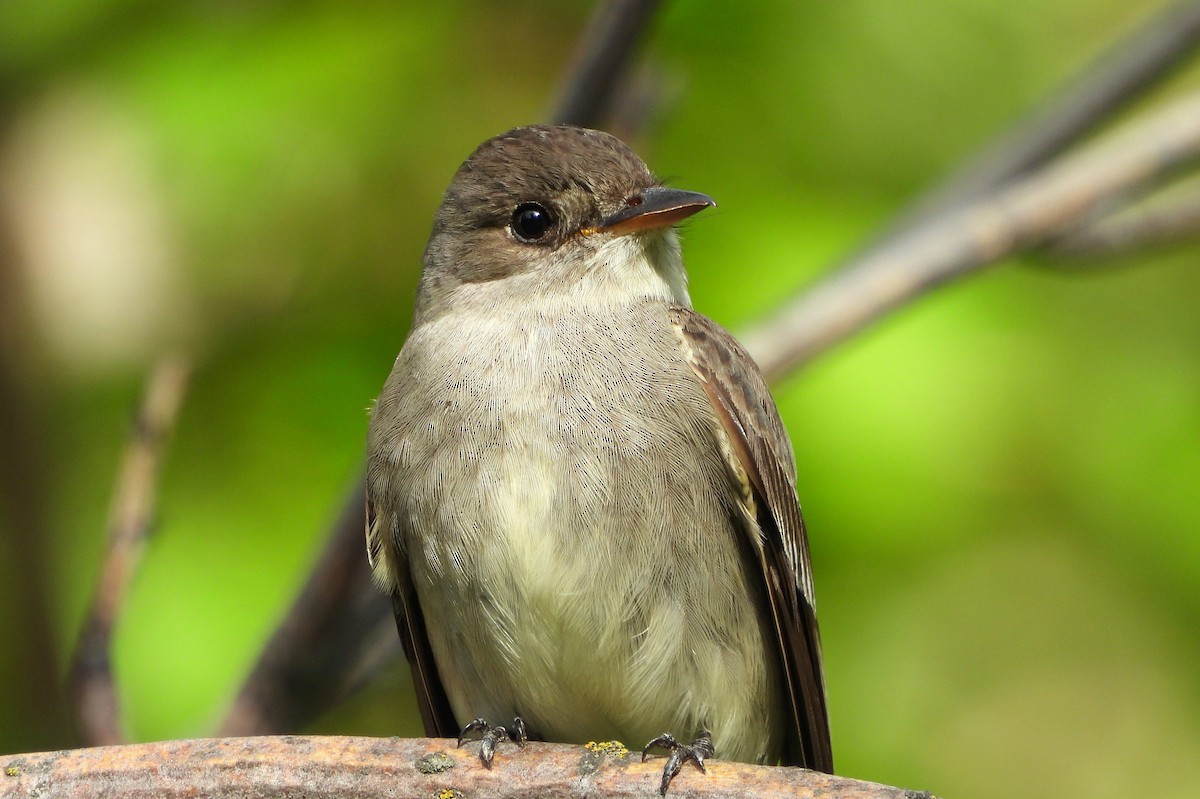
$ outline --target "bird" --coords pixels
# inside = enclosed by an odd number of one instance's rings
[[[457,170],[434,217],[408,335],[371,411],[367,447],[366,531],[368,558],[376,581],[391,597],[427,735],[450,738],[482,730],[486,763],[504,736],[570,743],[617,738],[669,749],[660,791],[689,760],[703,770],[705,756],[834,772],[809,546],[797,494],[794,451],[763,376],[746,350],[723,328],[691,307],[677,224],[716,203],[707,195],[666,186],[625,143],[608,133],[560,124],[514,128],[481,144]]]

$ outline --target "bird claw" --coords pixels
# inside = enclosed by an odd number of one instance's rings
[[[686,762],[693,762],[702,773],[706,773],[705,759],[714,755],[714,749],[709,731],[703,729],[699,736],[689,744],[682,744],[669,734],[660,735],[646,744],[642,751],[642,762],[646,760],[648,751],[657,747],[671,750],[664,767],[659,792],[664,797],[673,778],[679,773]]]
[[[476,718],[463,728],[457,740],[457,746],[461,747],[466,740],[468,735],[476,732],[480,733],[480,757],[485,767],[491,767],[496,748],[500,741],[506,739],[510,740],[519,746],[523,746],[527,739],[527,733],[526,726],[522,718],[518,716],[513,719],[511,730],[502,725],[492,725],[482,718]]]

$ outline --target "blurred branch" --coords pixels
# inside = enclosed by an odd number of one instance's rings
[[[958,205],[1050,161],[1167,76],[1187,58],[1200,40],[1200,0],[1180,0],[1149,19],[1139,28],[1112,45],[1074,80],[1042,102],[1029,116],[1004,133],[922,195],[890,222],[859,259],[869,258],[892,241]]]
[[[56,796],[77,796],[257,798],[306,796],[311,799],[392,796],[499,797],[654,796],[661,776],[662,760],[654,758],[642,763],[639,755],[616,747],[584,747],[562,744],[530,743],[521,749],[501,750],[490,769],[481,766],[475,747],[457,748],[448,740],[288,736],[180,741],[17,755],[0,757],[0,798],[37,795],[51,785]],[[799,799],[834,796],[844,799],[933,799],[927,794],[800,769],[708,760],[706,774],[687,767],[675,780],[671,792],[715,799],[755,796],[767,799]]]
[[[15,661],[19,670],[9,674],[10,687],[5,696],[21,708],[3,716],[22,719],[22,741],[57,746],[70,737],[70,717],[58,675],[62,661],[54,635],[51,589],[47,579],[49,570],[47,509],[50,501],[46,472],[55,466],[47,440],[53,417],[33,377],[38,367],[37,336],[24,306],[25,296],[7,211],[0,210],[0,463],[0,508],[12,517],[11,535],[0,535],[0,577],[11,587],[7,596],[13,604],[6,609],[14,623],[5,625],[5,646],[21,654]],[[55,76],[85,71],[105,47],[116,50],[176,10],[174,4],[158,0],[131,0],[127,2],[89,4],[57,18],[60,23],[53,31],[45,30],[18,58],[7,58],[0,74],[0,141],[7,141],[7,133],[30,99],[45,91]],[[6,3],[0,11],[0,25],[11,15],[26,13],[18,3]]]
[[[556,123],[592,127],[598,126],[608,113],[638,43],[645,34],[662,0],[608,0],[598,5],[575,51],[552,121]]]
[[[998,189],[944,216],[824,279],[741,338],[769,378],[779,378],[903,304],[952,279],[974,272],[1003,258],[1065,233],[1103,203],[1150,182],[1200,154],[1200,94],[1195,94],[1127,127],[1110,139],[1069,156],[1031,176]]]
[[[1200,186],[1194,183],[1184,192],[1169,192],[1170,196],[1150,198],[1134,206],[1101,216],[1067,232],[1049,245],[1048,254],[1064,260],[1066,268],[1082,268],[1090,266],[1098,259],[1114,257],[1133,252],[1180,243],[1200,237]]]
[[[637,70],[624,81],[621,92],[614,100],[605,116],[604,129],[637,149],[637,145],[651,134],[657,122],[673,108],[678,94],[678,82],[670,79],[652,62],[648,60],[640,64]]]
[[[377,667],[401,654],[400,640],[395,630],[390,600],[374,587],[367,565],[364,538],[364,476],[357,477],[325,548],[307,579],[306,585],[264,648],[251,673],[244,682],[220,731],[222,735],[241,736],[299,729],[333,706],[376,671]]]
[[[169,357],[158,362],[150,377],[118,477],[109,525],[108,549],[98,584],[78,640],[71,667],[70,686],[77,725],[83,741],[90,745],[115,743],[124,740],[111,662],[111,637],[131,580],[137,569],[151,525],[154,510],[157,479],[166,442],[174,426],[190,373],[190,366],[179,358]]]
[[[69,720],[59,681],[48,677],[57,673],[61,659],[54,633],[53,593],[50,586],[49,525],[48,512],[51,505],[47,476],[52,464],[47,404],[39,389],[38,366],[42,361],[28,303],[28,293],[8,202],[0,202],[0,516],[0,566],[0,577],[6,590],[0,616],[6,649],[17,654],[13,661],[14,668],[6,673],[9,683],[1,704],[6,705],[4,717],[24,719],[21,739],[28,745],[56,746],[69,739]],[[6,143],[12,120],[12,106],[5,104],[4,86],[0,82],[0,142]]]

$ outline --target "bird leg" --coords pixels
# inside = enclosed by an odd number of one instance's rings
[[[457,746],[461,747],[469,734],[477,732],[481,734],[480,738],[481,744],[480,757],[484,765],[490,769],[497,744],[506,738],[521,746],[527,741],[526,725],[520,716],[514,718],[510,729],[500,725],[492,725],[482,718],[476,718],[462,729],[457,740]]]
[[[644,763],[649,749],[658,748],[669,749],[670,753],[664,767],[659,793],[664,797],[671,781],[680,771],[684,763],[691,761],[698,767],[701,772],[706,772],[704,760],[714,754],[711,733],[707,730],[701,730],[699,736],[689,744],[682,744],[669,734],[663,734],[650,741],[642,750],[642,759]]]

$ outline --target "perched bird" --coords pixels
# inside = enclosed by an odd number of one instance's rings
[[[793,450],[761,374],[745,350],[721,327],[692,310],[675,223],[715,203],[704,194],[666,188],[624,143],[602,132],[566,126],[532,126],[509,131],[482,144],[457,171],[434,218],[410,333],[372,411],[368,441],[367,543],[376,580],[392,595],[427,734],[452,738],[466,725],[486,732],[494,749],[497,726],[519,716],[532,737],[548,741],[645,740],[672,748],[661,789],[689,758],[702,768],[704,755],[833,771],[807,538],[796,494]]]

